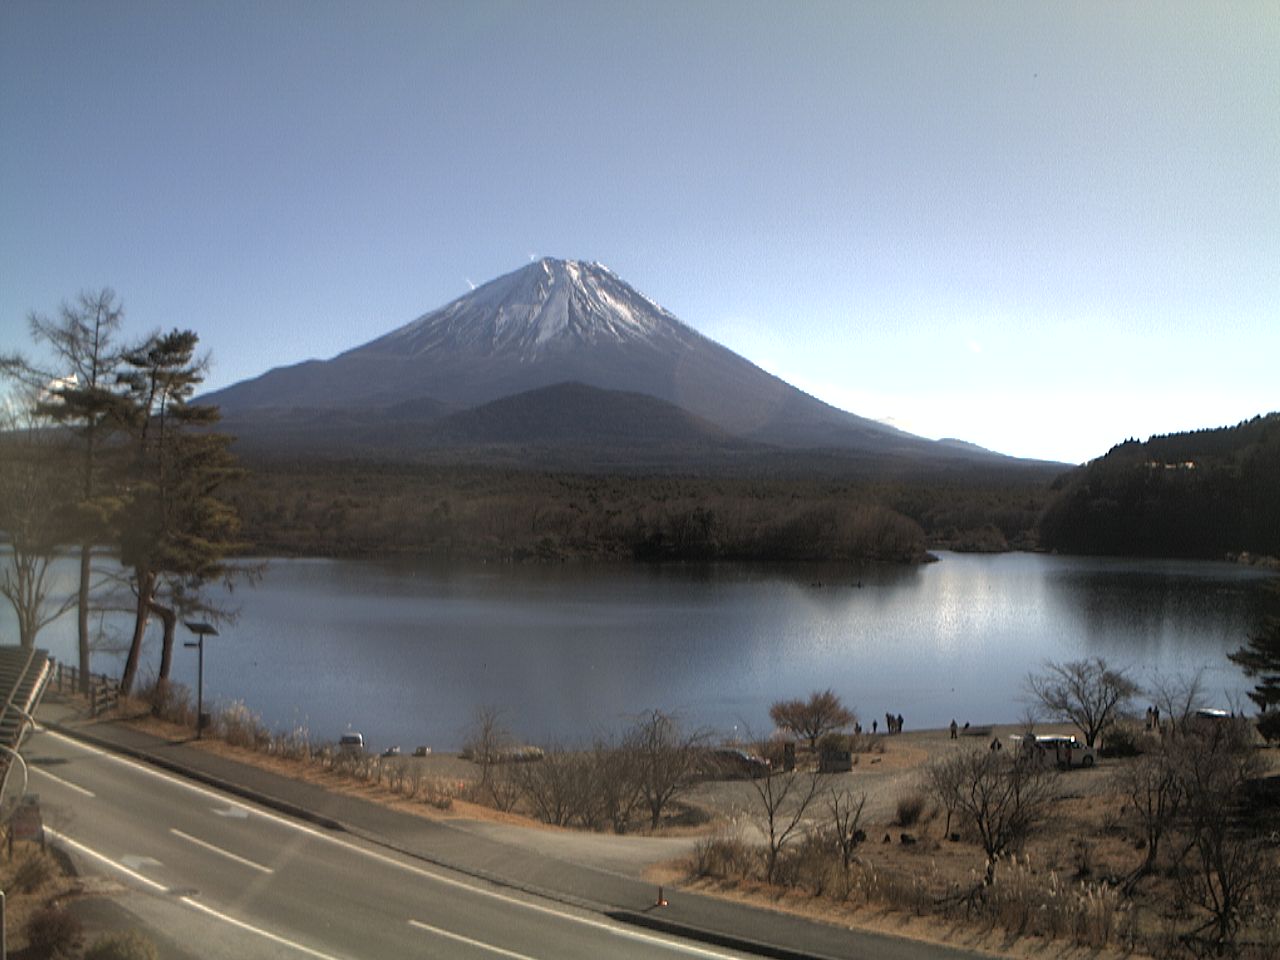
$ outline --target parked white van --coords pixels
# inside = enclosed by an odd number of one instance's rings
[[[1077,740],[1075,736],[1053,735],[1030,736],[1020,735],[1013,735],[1009,738],[1014,742],[1014,747],[1024,755],[1046,764],[1053,764],[1063,769],[1077,767],[1086,769],[1095,766],[1097,756],[1096,749]]]

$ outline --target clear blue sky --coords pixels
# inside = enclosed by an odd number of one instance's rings
[[[310,357],[328,357],[395,327],[538,254],[600,261],[703,333],[825,400],[931,437],[955,436],[1014,454],[1082,462],[1128,437],[1229,423],[1280,407],[1280,3],[794,3],[61,2],[6,0],[0,7],[0,349],[26,346],[26,313],[52,310],[81,289],[111,285],[125,302],[130,331],[179,326],[195,328],[213,355],[212,388]]]

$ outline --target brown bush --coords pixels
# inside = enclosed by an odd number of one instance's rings
[[[696,878],[710,878],[724,881],[750,879],[759,872],[760,860],[759,852],[737,837],[715,836],[698,840],[695,844],[689,867],[690,875]]]
[[[52,904],[38,910],[29,917],[25,929],[31,955],[40,958],[49,958],[69,955],[79,941],[81,934],[81,924],[69,911],[57,904]]]
[[[13,883],[18,890],[24,893],[31,893],[37,890],[47,882],[55,873],[54,864],[43,852],[32,852],[18,867],[15,873]]]
[[[129,931],[121,933],[110,934],[97,939],[84,954],[84,960],[159,960],[159,952],[150,940],[136,932]]]
[[[899,797],[896,806],[896,823],[903,827],[910,827],[919,822],[926,805],[926,800],[923,794],[917,791]]]

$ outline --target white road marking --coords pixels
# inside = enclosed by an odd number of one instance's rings
[[[35,772],[41,774],[67,788],[89,798],[95,798],[96,794],[85,788],[55,775],[35,764],[32,764],[28,767]]]
[[[216,910],[187,896],[179,898],[181,902],[207,915],[276,943],[320,960],[341,960],[343,959],[311,948]]]
[[[170,828],[170,833],[195,845],[231,860],[266,874],[273,874],[275,870],[235,854],[206,841],[200,839],[174,828]]]
[[[120,858],[120,862],[130,870],[137,871],[143,868],[157,867],[162,866],[162,862],[148,856],[132,855],[125,855]]]
[[[129,877],[141,885],[157,893],[168,893],[168,888],[121,863],[117,862],[94,850],[51,828],[46,826],[43,831],[55,840],[90,858],[98,861]]]
[[[250,813],[246,808],[232,804],[225,809],[213,808],[214,814],[220,817],[235,819],[247,819]]]
[[[227,795],[164,772],[144,763],[120,756],[51,730],[46,729],[42,735],[50,736],[72,747],[101,757],[119,765],[124,766],[156,779],[162,780],[197,794],[211,799],[222,805],[236,806],[235,802],[228,799]],[[290,821],[268,816],[286,823]]]
[[[396,859],[267,811],[254,808],[253,814],[325,842],[439,883],[502,902],[610,933],[616,936],[655,945],[672,951],[713,960],[737,960],[737,955],[712,950],[692,944],[657,936],[627,927],[597,920],[545,906],[449,877]],[[226,803],[228,799],[224,795],[140,763],[84,743],[48,729],[45,733],[86,752],[95,754],[198,794]]]
[[[182,903],[209,916],[319,960],[339,960],[343,959],[316,950],[223,913],[197,901],[188,895],[176,898]],[[85,856],[98,861],[123,874],[156,893],[168,894],[168,888],[95,850],[47,826],[44,830],[53,838]]]
[[[494,945],[457,934],[422,922],[411,918],[408,923],[414,927],[431,933],[435,935],[459,942],[485,951],[516,960],[535,960],[535,958],[499,947]]]

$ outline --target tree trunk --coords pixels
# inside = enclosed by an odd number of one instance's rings
[[[148,624],[155,590],[156,574],[146,571],[139,571],[137,580],[138,598],[134,631],[120,683],[120,696],[129,696],[137,673],[142,644]]]
[[[153,602],[150,605],[150,610],[161,618],[163,626],[163,635],[161,659],[158,680],[167,683],[170,675],[177,616],[174,610]]]
[[[89,628],[89,594],[91,574],[91,561],[92,547],[87,542],[81,545],[79,585],[77,607],[78,619],[79,667],[80,694],[88,695],[90,682],[91,662]]]

